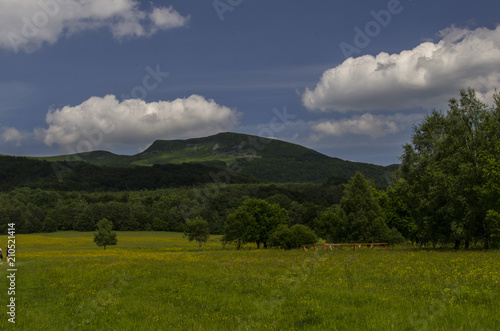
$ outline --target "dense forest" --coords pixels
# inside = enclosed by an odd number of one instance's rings
[[[77,166],[62,162],[53,163],[23,158],[0,157],[0,232],[6,233],[8,223],[15,223],[17,233],[49,232],[69,230],[94,231],[98,222],[105,218],[112,222],[115,230],[164,231],[183,231],[187,220],[198,218],[208,221],[211,234],[223,234],[224,244],[234,244],[239,248],[243,243],[252,242],[266,246],[279,236],[291,235],[300,225],[312,230],[326,242],[364,242],[415,243],[421,245],[453,245],[457,248],[481,243],[484,248],[498,247],[500,243],[500,94],[494,96],[495,104],[491,107],[479,102],[473,90],[463,90],[460,100],[451,100],[448,112],[442,113],[435,111],[414,129],[411,143],[405,145],[401,159],[402,163],[387,187],[378,186],[359,171],[350,179],[332,177],[323,183],[263,183],[251,177],[238,175],[224,181],[220,180],[220,169],[197,164],[157,165],[150,167],[118,168],[104,167],[81,163]],[[53,168],[55,164],[67,170],[58,178]]]
[[[221,169],[205,165],[192,163],[156,165],[149,167],[138,166],[134,167],[115,167],[97,166],[84,162],[55,162],[41,161],[22,157],[0,156],[0,191],[8,191],[20,187],[39,188],[49,190],[98,192],[105,191],[144,190],[198,185],[213,182],[221,171]],[[232,183],[254,183],[259,181],[248,176],[236,174],[228,175],[228,180]]]
[[[19,233],[48,232],[59,230],[93,231],[100,219],[107,218],[113,222],[115,230],[139,230],[182,231],[185,219],[201,216],[209,221],[212,234],[222,234],[227,216],[241,205],[247,199],[261,199],[273,204],[277,204],[286,209],[292,223],[306,224],[312,226],[317,213],[334,204],[338,204],[342,195],[343,185],[301,184],[224,184],[154,190],[107,192],[58,191],[26,188],[20,188],[0,194],[0,231],[5,232],[8,223],[15,222]]]

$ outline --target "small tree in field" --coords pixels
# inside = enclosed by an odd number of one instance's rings
[[[112,231],[113,223],[105,218],[99,221],[97,225],[98,229],[98,232],[94,233],[94,242],[99,246],[104,246],[105,250],[107,245],[116,245],[117,243],[116,233]]]
[[[185,236],[187,236],[190,241],[196,240],[199,244],[199,250],[201,250],[202,243],[207,241],[210,235],[209,226],[208,222],[199,216],[195,217],[197,218],[192,219],[188,219],[185,226]]]

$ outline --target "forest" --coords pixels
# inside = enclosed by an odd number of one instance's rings
[[[8,223],[16,223],[18,233],[31,233],[73,230],[80,231],[94,231],[98,221],[105,218],[112,221],[114,231],[183,231],[186,220],[200,217],[208,222],[211,234],[223,234],[225,243],[241,247],[242,243],[253,242],[266,248],[272,234],[281,226],[303,225],[327,242],[371,242],[410,243],[422,245],[451,245],[456,248],[480,245],[485,248],[498,247],[500,242],[500,94],[494,95],[494,105],[489,106],[479,101],[474,90],[462,90],[460,100],[450,100],[448,112],[433,112],[420,124],[415,126],[411,142],[405,145],[399,169],[394,173],[390,185],[381,188],[359,171],[351,178],[331,178],[322,183],[276,183],[262,182],[252,177],[239,175],[232,176],[229,184],[215,181],[212,174],[220,169],[194,164],[170,165],[156,165],[152,167],[119,168],[101,167],[84,163],[70,169],[70,164],[56,163],[70,170],[61,180],[54,180],[53,163],[23,158],[0,157],[0,232],[6,233]]]

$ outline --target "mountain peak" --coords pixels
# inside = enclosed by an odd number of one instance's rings
[[[387,180],[394,169],[370,164],[352,162],[330,157],[308,148],[281,140],[261,137],[239,133],[227,132],[223,132],[210,136],[197,138],[169,140],[156,140],[144,151],[138,154],[130,156],[116,155],[100,151],[86,155],[80,154],[83,160],[93,164],[115,167],[148,166],[159,164],[169,164],[198,163],[217,167],[232,174],[236,173],[251,176],[261,180],[273,182],[325,182],[331,177],[348,179],[358,171],[382,186],[387,184]]]

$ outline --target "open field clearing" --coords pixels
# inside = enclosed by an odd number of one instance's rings
[[[7,266],[4,259],[0,273],[0,302],[5,311],[0,322],[0,329],[35,330],[271,330],[381,330],[500,330],[500,251],[437,251],[402,248],[362,248],[355,251],[350,248],[336,248],[331,252],[319,251],[256,249],[253,245],[239,251],[229,247],[223,249],[217,236],[212,236],[199,253],[196,242],[189,242],[179,233],[153,232],[118,232],[118,245],[102,249],[93,244],[92,233],[59,232],[50,234],[16,235],[16,324],[9,323],[6,306],[10,300]]]

